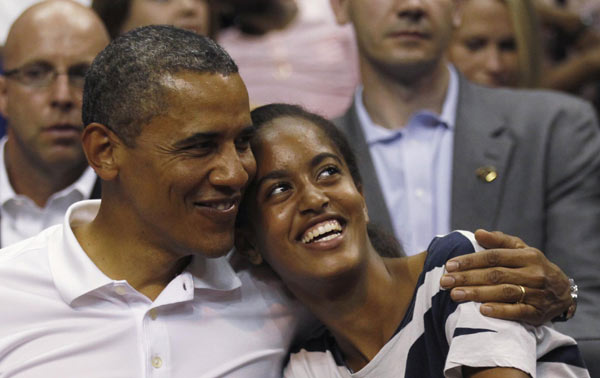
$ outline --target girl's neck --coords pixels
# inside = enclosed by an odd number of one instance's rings
[[[357,371],[366,365],[393,336],[405,315],[410,304],[417,281],[422,268],[425,256],[423,254],[405,258],[385,259],[375,255],[360,272],[355,272],[354,276],[341,278],[324,289],[300,291],[292,289],[294,293],[325,325],[331,331],[344,355],[348,366]]]

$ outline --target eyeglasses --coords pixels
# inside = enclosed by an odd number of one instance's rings
[[[15,69],[9,70],[3,73],[5,77],[13,79],[27,86],[39,88],[46,87],[52,84],[61,73],[56,70],[54,66],[44,62],[34,62]],[[69,67],[66,73],[69,83],[72,87],[80,89],[83,88],[85,80],[85,75],[90,66],[86,62]]]

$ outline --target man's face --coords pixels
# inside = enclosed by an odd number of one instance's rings
[[[132,0],[127,19],[123,26],[123,32],[130,30],[137,27],[155,24],[160,24],[173,25],[180,28],[191,30],[203,35],[208,35],[210,28],[210,12],[209,5],[207,0]]]
[[[8,134],[10,142],[20,152],[21,156],[32,160],[41,166],[68,165],[85,162],[80,140],[83,125],[81,120],[82,90],[81,83],[76,80],[89,66],[94,58],[108,42],[106,34],[101,30],[89,27],[80,28],[70,24],[56,24],[49,28],[47,23],[38,24],[32,23],[30,27],[22,29],[7,48],[4,65],[5,72],[20,68],[19,74],[8,77],[0,77],[0,110],[8,122]],[[37,80],[29,80],[54,70],[59,74],[41,86]]]
[[[352,22],[356,32],[359,49],[363,60],[375,66],[388,70],[399,70],[415,68],[425,65],[437,65],[441,60],[451,38],[454,23],[456,19],[455,0],[330,0],[339,22]]]
[[[179,256],[201,253],[208,257],[218,257],[227,252],[233,245],[234,224],[240,200],[246,186],[255,173],[256,165],[249,143],[253,131],[246,88],[238,74],[228,76],[185,72],[164,77],[164,84],[166,93],[164,114],[159,115],[143,126],[132,147],[123,146],[118,180],[121,192],[133,212],[132,224],[139,227],[150,243]]]

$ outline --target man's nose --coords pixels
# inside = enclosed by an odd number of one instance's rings
[[[397,16],[403,18],[408,19],[412,21],[418,22],[424,15],[423,0],[396,0],[396,10]]]
[[[178,0],[179,10],[181,12],[184,14],[193,14],[197,13],[198,4],[198,0]]]
[[[58,74],[54,80],[51,84],[49,88],[51,92],[51,105],[64,111],[72,109],[75,105],[77,96],[82,96],[81,90],[74,88],[69,82],[69,78],[67,74]]]
[[[225,147],[222,153],[217,157],[218,161],[216,165],[212,170],[209,176],[210,182],[214,185],[220,187],[227,187],[236,190],[242,190],[248,183],[250,174],[246,169],[243,158],[240,155],[235,145]]]

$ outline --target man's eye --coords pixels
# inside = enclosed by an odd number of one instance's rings
[[[241,151],[244,151],[250,148],[250,144],[251,136],[246,136],[236,139],[235,144],[237,149]]]
[[[70,68],[69,68],[68,72],[68,76],[73,79],[84,79],[86,74],[90,67],[86,64],[82,64],[84,65],[77,65]]]
[[[44,66],[31,66],[23,70],[23,74],[26,79],[33,80],[37,80],[45,78],[50,74],[52,73],[52,69],[48,67]]]
[[[181,151],[190,154],[200,155],[205,154],[213,148],[215,147],[215,143],[213,142],[207,141],[205,142],[201,142],[192,144],[188,146],[181,148]]]

